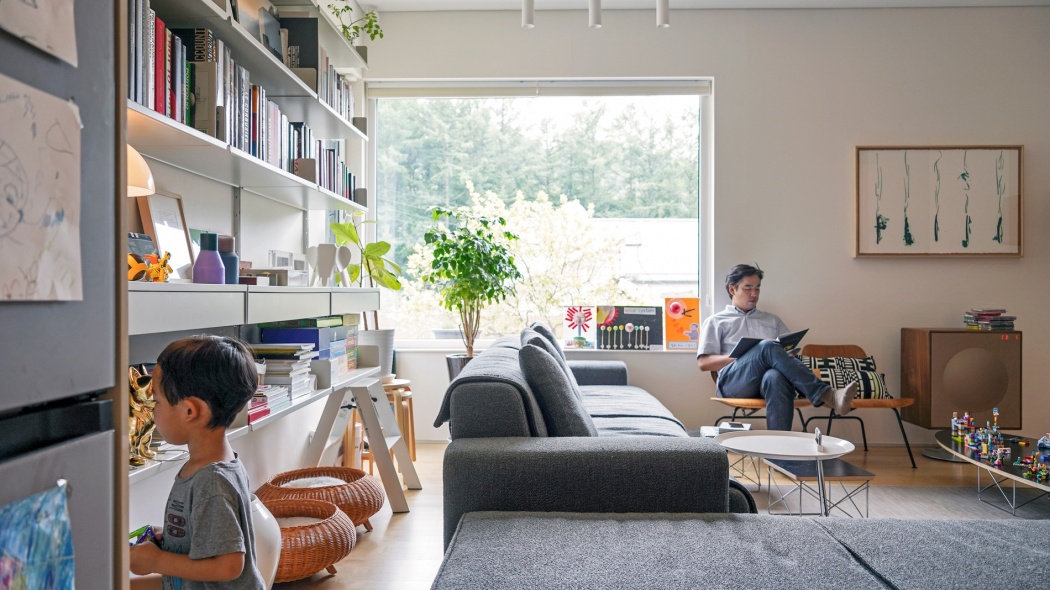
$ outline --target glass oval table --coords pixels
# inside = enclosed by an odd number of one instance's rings
[[[964,443],[961,438],[953,438],[948,430],[935,432],[935,440],[944,450],[959,458],[977,466],[977,484],[978,500],[1016,516],[1017,509],[1044,496],[1050,495],[1050,482],[1045,479],[1038,481],[1023,474],[1031,470],[1014,463],[1020,457],[1031,457],[1037,468],[1040,463],[1050,465],[1050,452],[1044,449],[1038,449],[1038,440],[1021,436],[1006,435],[1002,447],[1005,457],[998,467],[986,456],[982,457]],[[1043,492],[1019,503],[1017,495],[1017,482]],[[981,494],[995,487],[1009,507],[1009,511],[996,502],[985,499]],[[981,483],[981,471],[987,471],[992,481],[988,486]],[[1002,484],[1010,483],[1009,494]]]
[[[718,435],[714,440],[730,451],[743,455],[775,459],[816,461],[817,469],[819,502],[823,516],[828,516],[830,510],[824,482],[823,460],[836,458],[852,452],[856,447],[850,442],[842,439],[822,435],[818,427],[814,433],[787,431],[757,431],[729,432]]]

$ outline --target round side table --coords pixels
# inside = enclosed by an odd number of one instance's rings
[[[785,431],[757,431],[729,432],[718,435],[714,440],[728,450],[740,454],[764,458],[798,460],[816,460],[821,512],[827,517],[830,510],[825,492],[824,483],[823,460],[835,458],[852,452],[855,448],[852,442],[820,434],[818,428],[816,433]]]

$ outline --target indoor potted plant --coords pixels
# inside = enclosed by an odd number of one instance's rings
[[[480,313],[485,306],[503,301],[515,292],[514,280],[522,278],[507,243],[518,237],[505,229],[506,219],[484,217],[473,214],[466,208],[435,207],[432,211],[432,219],[439,223],[424,234],[424,242],[434,252],[429,271],[421,277],[423,281],[438,287],[442,306],[458,315],[463,342],[466,348],[466,355],[451,355],[448,359],[450,378],[455,378],[462,366],[473,357],[474,344],[480,329]]]
[[[399,277],[402,271],[400,266],[385,256],[392,249],[389,243],[381,240],[365,243],[361,236],[360,225],[376,223],[372,221],[362,220],[364,213],[360,211],[354,211],[349,221],[331,223],[330,228],[338,246],[353,245],[358,251],[357,261],[347,265],[346,269],[348,281],[347,286],[354,286],[372,288],[381,287],[396,291],[400,290],[402,286]],[[380,330],[378,319],[378,310],[372,310],[371,315],[372,320],[370,328],[368,313],[363,314],[362,330],[358,335],[359,344],[378,346],[382,378],[392,376],[394,329]],[[344,277],[337,275],[337,281],[341,282]]]
[[[367,11],[361,18],[353,19],[353,8],[348,0],[340,0],[328,5],[328,8],[336,18],[342,35],[352,45],[357,38],[363,33],[367,34],[372,41],[385,36],[378,22],[378,14],[374,11]],[[344,16],[353,20],[348,23],[344,21]]]

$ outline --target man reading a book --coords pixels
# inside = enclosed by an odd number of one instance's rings
[[[726,398],[765,398],[767,425],[770,430],[791,430],[794,411],[793,402],[797,390],[816,406],[828,405],[839,415],[847,415],[857,388],[856,382],[837,390],[819,379],[799,360],[787,352],[776,339],[789,331],[778,315],[757,310],[763,271],[755,266],[737,264],[727,274],[725,284],[732,301],[724,310],[707,318],[702,325],[698,349],[697,363],[701,370],[717,372],[717,395]],[[737,359],[729,356],[741,339],[746,337],[764,339]]]

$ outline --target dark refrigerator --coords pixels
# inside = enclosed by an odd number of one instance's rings
[[[78,60],[75,66],[31,45],[12,32],[0,29],[0,76],[77,105],[80,117],[79,184],[79,246],[82,295],[81,300],[15,300],[9,295],[0,296],[0,508],[55,487],[58,480],[65,480],[75,563],[75,582],[77,590],[120,588],[117,530],[123,520],[117,512],[118,478],[118,436],[127,429],[125,417],[115,424],[113,406],[121,403],[119,360],[125,357],[120,315],[124,313],[118,264],[124,245],[118,237],[125,228],[119,212],[124,203],[118,168],[124,150],[122,109],[126,108],[118,62],[118,8],[112,0],[76,1],[74,15]],[[0,262],[10,276],[18,247],[5,232],[0,232]],[[0,181],[0,208],[5,215],[16,206],[6,185]],[[8,110],[0,119],[0,150],[4,145],[4,134],[15,124]],[[47,198],[45,191],[29,192],[30,198]],[[116,393],[115,402],[105,398]],[[0,26],[12,28],[10,20]]]

